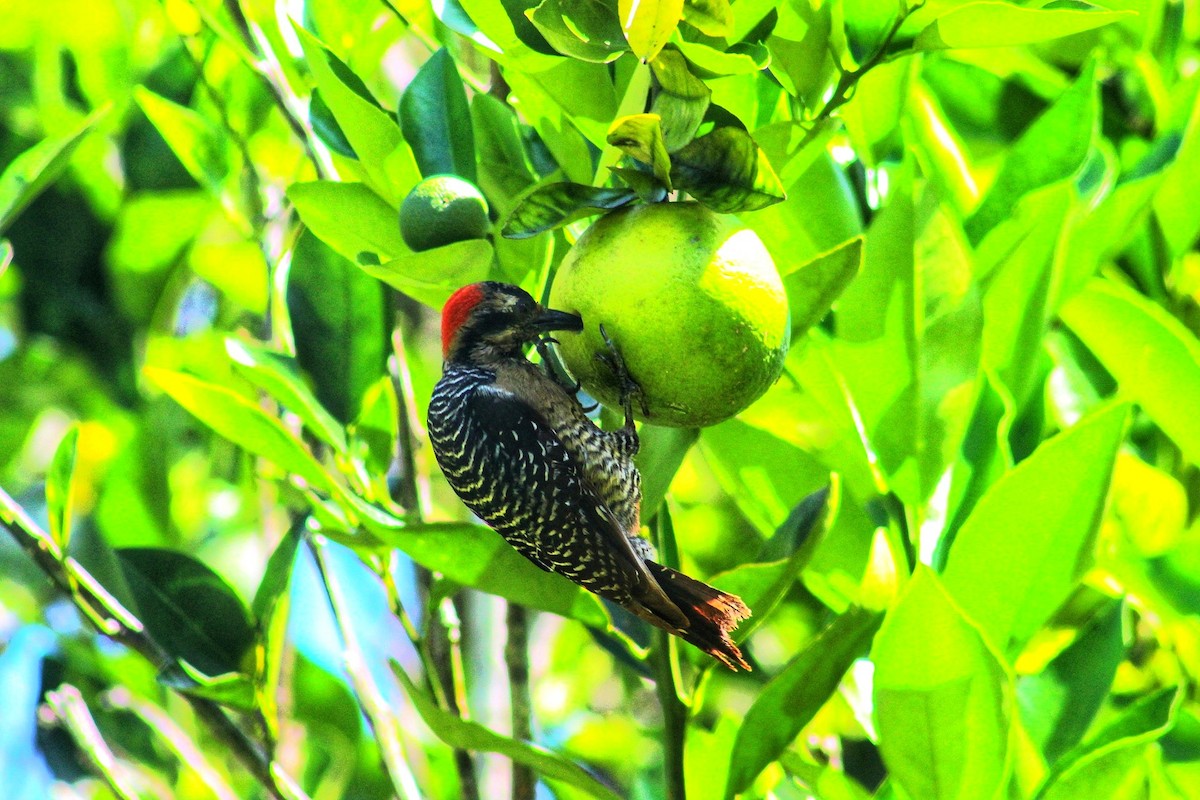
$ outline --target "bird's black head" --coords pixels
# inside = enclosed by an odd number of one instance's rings
[[[582,331],[582,320],[574,314],[543,308],[525,291],[513,285],[490,281],[472,284],[461,288],[452,295],[443,308],[442,321],[443,356],[446,361],[484,364],[507,358],[522,357],[524,346],[546,332],[554,330]]]

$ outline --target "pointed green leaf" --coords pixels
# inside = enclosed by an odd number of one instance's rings
[[[231,167],[229,144],[222,132],[205,117],[190,109],[175,103],[139,86],[134,88],[134,97],[141,109],[191,176],[216,197],[222,194],[224,181]]]
[[[651,167],[654,175],[669,191],[671,190],[670,177],[671,161],[664,142],[660,116],[656,114],[639,114],[618,118],[609,130],[607,144],[617,147],[636,160]]]
[[[431,56],[421,67],[402,95],[399,107],[399,117],[404,137],[409,142],[423,178],[441,174],[455,174],[473,183],[476,179],[475,144],[472,122],[464,85],[454,60],[444,46]]]
[[[635,198],[635,193],[628,189],[612,189],[565,182],[541,185],[524,198],[512,212],[502,228],[502,235],[508,238],[521,239],[564,225],[571,221],[625,205]]]
[[[862,64],[877,52],[904,6],[892,0],[843,0],[847,43],[856,62]]]
[[[334,181],[315,181],[292,184],[287,190],[287,195],[306,226],[319,238],[349,260],[358,263],[372,260],[384,262],[410,252],[400,233],[396,210],[365,184]]]
[[[151,637],[171,655],[188,663],[205,675],[217,676],[238,672],[254,640],[252,622],[244,605],[227,583],[207,566],[188,555],[172,550],[152,548],[123,548],[116,551],[123,573],[137,605],[137,615]]]
[[[781,274],[787,294],[791,321],[792,341],[799,341],[803,334],[827,315],[831,306],[850,282],[858,275],[862,265],[864,239],[860,236],[803,264],[796,266],[789,270],[790,264],[785,264]]]
[[[691,447],[698,440],[699,430],[695,428],[673,428],[646,424],[639,429],[640,445],[635,461],[642,478],[642,516],[648,520],[653,517],[666,495],[670,484]]]
[[[377,102],[353,72],[314,36],[299,25],[293,25],[321,96],[358,158],[374,190],[391,204],[398,206],[397,188],[389,174],[388,160],[404,141],[398,124]]]
[[[198,419],[220,435],[248,451],[272,461],[283,470],[301,477],[318,490],[336,491],[332,478],[306,448],[278,419],[269,415],[259,406],[229,388],[202,380],[185,373],[146,365],[143,369],[144,376]]]
[[[491,243],[481,239],[472,239],[398,257],[383,264],[360,263],[361,270],[431,308],[440,309],[454,291],[467,284],[488,279],[496,252]]]
[[[1133,17],[1134,11],[1116,11],[1081,2],[1072,4],[1067,8],[1028,8],[1009,3],[988,1],[964,3],[950,9],[917,35],[913,48],[920,50],[933,50],[953,48],[1008,47],[1046,41],[1087,31]]]
[[[964,226],[973,244],[979,244],[985,234],[1008,217],[1020,198],[1033,190],[1076,175],[1083,167],[1099,129],[1099,103],[1096,84],[1095,62],[1090,62],[1077,81],[1062,94],[1053,105],[1034,121],[1011,149],[994,181],[977,210]]]
[[[881,754],[891,776],[903,787],[907,796],[927,800],[971,800],[996,797],[1007,777],[1013,687],[1011,675],[975,626],[971,624],[932,571],[920,564],[897,603],[889,612],[878,635],[871,656],[874,663],[874,706]]]
[[[80,429],[78,423],[73,423],[59,442],[47,473],[45,490],[48,522],[48,532],[63,554],[67,553],[70,539],[73,513],[73,480],[75,471],[79,433]]]
[[[534,769],[547,780],[561,782],[600,800],[621,800],[619,796],[580,767],[563,756],[531,743],[500,735],[478,723],[464,719],[440,708],[416,686],[399,665],[392,662],[393,671],[424,721],[438,738],[452,747],[472,752],[497,753]]]
[[[322,406],[298,372],[298,365],[295,359],[257,344],[229,336],[225,342],[226,350],[239,372],[278,402],[284,408],[299,416],[307,428],[320,439],[334,447],[339,454],[345,454],[347,447],[345,432],[340,423]]]
[[[333,114],[324,100],[319,89],[314,88],[312,92],[309,107],[309,121],[315,135],[331,150],[347,158],[358,160],[357,155]]]
[[[465,523],[432,523],[418,526],[409,526],[389,536],[389,544],[398,548],[419,564],[459,584],[503,597],[511,601],[577,620],[593,627],[604,629],[609,625],[608,615],[596,596],[584,590],[560,575],[542,570],[519,554],[498,534],[486,527]]]
[[[835,692],[845,672],[857,657],[865,655],[882,621],[882,614],[852,607],[823,630],[764,687],[746,714],[732,751],[726,797],[733,797],[749,788],[763,768],[778,758]]]
[[[595,63],[608,63],[629,50],[617,14],[616,0],[543,0],[533,9],[524,13],[557,52],[573,58]]]
[[[0,233],[4,232],[18,215],[47,187],[61,174],[78,146],[110,112],[112,105],[105,105],[86,118],[71,132],[63,136],[44,140],[16,156],[4,169],[0,177]],[[4,261],[0,258],[0,275],[4,270]]]
[[[710,105],[711,90],[708,85],[691,73],[683,56],[677,49],[666,48],[650,63],[658,88],[654,96],[651,112],[660,116],[665,145],[669,152],[675,152],[690,142],[699,128]]]
[[[982,497],[956,537],[944,574],[945,585],[969,617],[978,623],[997,649],[1014,655],[1073,592],[1087,568],[1111,478],[1116,451],[1122,439],[1129,409],[1127,405],[1114,405],[1099,410],[1046,442],[999,480]]]
[[[746,132],[738,128],[719,128],[693,141],[672,156],[671,178],[675,188],[685,190],[702,203],[723,214],[757,210],[783,201],[786,197],[784,189],[762,150]]]
[[[683,16],[684,0],[618,0],[619,18],[627,39],[633,52],[644,62],[649,62],[656,56],[674,32]]]
[[[1060,316],[1118,382],[1123,396],[1136,401],[1150,417],[1176,444],[1191,463],[1200,463],[1200,416],[1195,412],[1200,406],[1200,340],[1175,317],[1143,296],[1109,281],[1094,280],[1087,288],[1065,304]]]

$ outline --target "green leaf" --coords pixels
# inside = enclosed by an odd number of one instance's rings
[[[385,302],[382,287],[352,263],[340,256],[308,232],[302,234],[293,251],[287,286],[287,302],[298,363],[313,380],[317,401],[344,425],[356,416],[362,394],[385,370],[389,324],[385,317]]]
[[[400,202],[390,171],[394,169],[387,161],[403,144],[402,134],[395,120],[374,100],[356,75],[315,37],[301,26],[294,24],[293,27],[301,43],[307,62],[322,98],[356,154],[373,190],[396,208]]]
[[[342,426],[320,403],[298,373],[296,360],[262,346],[240,339],[230,337],[225,340],[226,351],[240,373],[290,411],[298,416],[312,433],[343,455],[347,450],[346,435]]]
[[[991,187],[977,210],[964,226],[973,244],[978,244],[986,233],[1008,217],[1019,199],[1033,190],[1076,175],[1083,167],[1099,131],[1099,104],[1096,85],[1096,71],[1094,62],[1090,62],[1076,82],[1022,134],[1007,156]]]
[[[556,51],[573,58],[595,63],[609,63],[629,50],[617,14],[616,0],[542,0],[539,4],[525,14]]]
[[[382,375],[365,393],[358,416],[348,429],[350,440],[350,454],[363,482],[373,493],[368,497],[384,503],[390,497],[388,474],[396,458],[396,445],[400,435],[399,425],[400,409],[391,375]]]
[[[48,530],[51,538],[58,546],[62,554],[67,555],[73,520],[73,481],[75,473],[79,433],[79,423],[73,423],[59,442],[47,472],[45,489]]]
[[[732,32],[734,21],[733,10],[728,0],[685,0],[683,11],[683,20],[697,28],[704,35],[717,38],[726,37]]]
[[[191,696],[205,699],[249,713],[257,710],[255,687],[253,681],[246,675],[235,672],[231,672],[211,677],[197,670],[185,660],[180,663],[181,674],[169,674],[160,679],[163,684]]]
[[[304,446],[279,420],[263,411],[261,407],[229,388],[202,380],[185,373],[147,365],[143,369],[144,376],[215,432],[246,450],[269,460],[285,471],[303,478],[317,490],[336,491],[332,478]]]
[[[871,657],[874,662],[874,705],[880,750],[891,777],[912,797],[924,800],[961,800],[996,797],[1007,778],[1012,687],[1012,676],[975,627],[968,620],[932,571],[920,564],[896,604],[888,614],[877,637]]]
[[[1061,38],[1132,18],[1135,14],[1131,11],[1114,11],[1086,3],[1078,3],[1069,8],[1028,8],[1004,2],[971,2],[952,8],[919,33],[913,45],[916,50],[934,50],[954,48],[1005,47],[1029,44]]]
[[[330,181],[294,183],[287,190],[288,199],[292,202],[305,225],[319,238],[346,258],[359,264],[372,260],[384,262],[410,252],[400,233],[397,212],[391,205],[365,184]]]
[[[1154,693],[1141,698],[1087,742],[1066,755],[1054,766],[1054,770],[1037,796],[1037,800],[1071,800],[1082,797],[1142,797],[1147,778],[1142,774],[1149,746],[1172,729],[1185,693],[1176,687],[1166,687]],[[1139,794],[1112,794],[1113,788],[1121,786],[1139,786]]]
[[[437,737],[452,747],[473,752],[498,753],[535,770],[547,780],[561,782],[600,800],[621,800],[619,796],[578,766],[564,757],[535,744],[503,736],[475,722],[464,719],[440,708],[417,688],[403,670],[393,662],[392,668],[421,717]]]
[[[670,178],[671,160],[664,142],[661,119],[657,114],[638,114],[619,118],[615,120],[608,134],[607,143],[620,149],[632,158],[651,167],[655,177],[670,191],[671,187]]]
[[[628,204],[637,196],[630,189],[612,189],[565,182],[548,184],[540,186],[524,197],[507,219],[502,229],[503,237],[518,239],[527,238],[548,230],[562,226],[574,220]]]
[[[309,121],[314,133],[330,150],[348,158],[357,160],[357,155],[333,114],[324,100],[319,89],[313,89],[309,106]]]
[[[692,141],[704,118],[710,104],[711,90],[706,83],[695,76],[688,69],[686,60],[676,48],[665,48],[650,64],[658,87],[650,112],[659,115],[665,145],[668,152],[675,152]]]
[[[642,501],[642,516],[648,520],[656,514],[674,477],[691,447],[698,440],[699,428],[673,428],[646,424],[639,429],[640,447],[634,460],[641,475]]]
[[[1195,412],[1200,406],[1200,340],[1176,318],[1139,294],[1108,281],[1094,280],[1089,286],[1066,303],[1060,313],[1062,319],[1117,381],[1123,397],[1136,401],[1150,417],[1176,444],[1191,463],[1200,463],[1200,416]]]
[[[809,261],[790,268],[790,264],[785,263],[781,271],[791,316],[791,336],[793,341],[799,341],[809,328],[821,321],[828,313],[831,306],[861,270],[863,257],[863,237],[859,236]]]
[[[297,550],[305,520],[298,520],[283,536],[268,560],[251,605],[251,611],[256,622],[256,639],[258,646],[255,675],[256,700],[261,716],[272,735],[277,735],[279,720],[278,698],[280,682],[284,673],[284,662],[288,645],[288,629],[290,605],[290,590]]]
[[[609,617],[597,597],[559,575],[542,570],[519,554],[498,534],[486,527],[464,523],[432,523],[418,526],[409,526],[389,536],[388,543],[404,552],[417,563],[459,584],[503,597],[510,601],[578,620],[593,627],[607,629]]]
[[[46,188],[58,178],[69,163],[72,156],[79,145],[111,111],[111,105],[105,105],[84,119],[74,130],[63,136],[44,140],[19,154],[9,162],[0,175],[0,233],[4,232],[24,209]],[[0,275],[5,270],[0,265]]]
[[[1071,594],[1086,571],[1112,473],[1116,451],[1123,437],[1129,406],[1113,405],[1095,412],[1045,443],[1000,479],[982,497],[958,533],[944,573],[945,586],[1001,652],[1015,654]]]
[[[684,0],[618,0],[619,19],[631,49],[644,63],[653,60],[674,32],[683,16]]]
[[[513,200],[536,181],[521,140],[520,122],[510,106],[488,94],[476,94],[470,102],[478,154],[479,185],[487,197],[494,199],[497,210],[506,215],[510,209]]]
[[[824,629],[763,688],[746,714],[733,748],[726,797],[731,797],[747,790],[764,767],[778,758],[835,692],[844,674],[854,660],[865,654],[882,621],[882,614],[852,607]]]
[[[492,244],[488,240],[475,239],[462,241],[420,252],[409,253],[379,265],[361,262],[360,267],[363,271],[431,308],[440,309],[452,293],[462,286],[488,278],[495,255]]]
[[[755,43],[742,43],[731,45],[728,49],[720,50],[705,44],[689,42],[681,38],[676,38],[673,43],[692,66],[696,68],[698,77],[705,78],[754,74],[765,68],[771,62],[771,55],[765,46]]]
[[[1042,671],[1022,678],[1017,688],[1023,721],[1032,741],[1041,748],[1047,762],[1053,764],[1066,752],[1078,744],[1104,703],[1119,665],[1125,653],[1122,631],[1122,603],[1110,602],[1107,607],[1080,632],[1078,638],[1065,649]]]
[[[737,127],[718,128],[686,145],[672,156],[671,178],[675,187],[687,191],[701,202],[719,212],[728,213],[757,210],[784,201],[786,192],[762,150],[746,132]]]
[[[1173,255],[1179,257],[1191,249],[1200,233],[1200,210],[1194,196],[1195,176],[1200,173],[1200,102],[1193,103],[1174,162],[1165,172],[1163,181],[1154,199],[1154,210]],[[0,231],[5,227],[0,222]]]
[[[852,55],[857,63],[863,64],[879,50],[904,6],[892,0],[843,0],[843,12],[845,17],[846,37]]]
[[[134,88],[134,99],[190,175],[213,195],[220,197],[224,191],[224,181],[231,168],[231,157],[228,143],[222,132],[205,117],[189,108],[177,104],[139,86]]]
[[[248,613],[241,601],[225,581],[204,564],[181,552],[154,548],[123,548],[116,551],[123,573],[137,606],[136,613],[151,637],[172,656],[187,662],[205,675],[218,676],[239,671],[254,641],[253,625]]]
[[[475,144],[472,121],[463,82],[456,65],[448,50],[443,46],[423,64],[402,95],[399,107],[399,117],[403,135],[410,144],[423,178],[441,174],[455,174],[473,183],[476,179]]]

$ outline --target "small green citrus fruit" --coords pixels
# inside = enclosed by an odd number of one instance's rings
[[[619,404],[620,389],[610,365],[601,356],[608,351],[599,330],[601,323],[620,352],[630,374],[642,389],[649,411],[644,416],[635,402],[635,415],[655,424],[685,427],[703,427],[730,418],[761,396],[780,374],[791,337],[787,297],[775,265],[759,237],[732,217],[720,215],[697,203],[674,202],[635,206],[602,216],[579,239],[560,265],[549,297],[550,307],[579,314],[585,323],[583,333],[557,332],[564,363],[587,392],[608,406]]]
[[[485,238],[491,227],[487,203],[477,187],[455,175],[435,175],[421,181],[404,199],[399,214],[401,234],[406,244],[414,251],[423,251],[465,240]]]

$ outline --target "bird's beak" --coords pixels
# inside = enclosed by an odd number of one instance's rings
[[[541,332],[560,330],[565,330],[579,332],[583,330],[582,319],[576,314],[550,309],[543,309],[531,320],[531,325],[534,330]]]

